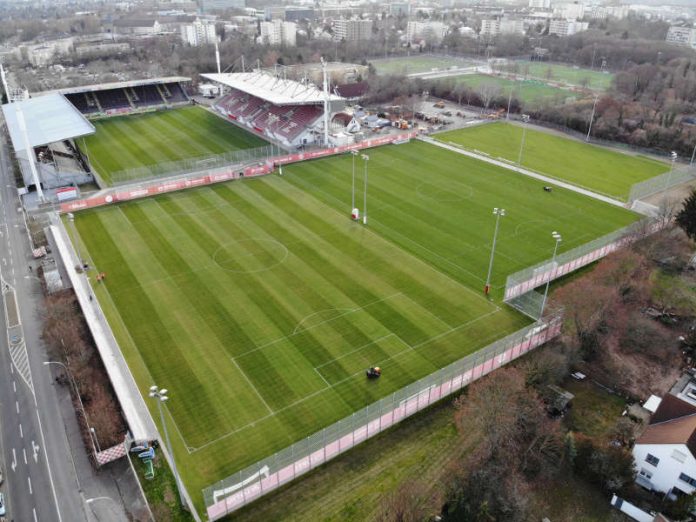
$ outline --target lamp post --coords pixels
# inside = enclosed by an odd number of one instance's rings
[[[79,404],[81,412],[91,436],[93,437],[93,448],[95,451],[99,451],[99,444],[94,429],[90,426],[88,418],[76,382],[68,366],[62,362],[58,361],[44,361],[43,366],[56,365],[61,366],[65,371],[71,383]]]
[[[79,236],[78,236],[74,220],[74,213],[67,213],[67,216],[73,230],[73,241],[75,242],[75,246],[78,257],[79,265],[81,269],[84,265],[80,249],[79,242]]]
[[[500,219],[501,217],[505,216],[506,211],[502,208],[494,208],[493,213],[496,217],[495,227],[494,232],[492,245],[489,264],[487,277],[484,289],[484,293],[488,295],[490,291],[490,280],[491,280],[494,258]]]
[[[358,150],[351,150],[352,160],[352,189],[351,212],[355,207],[355,184],[356,164],[356,158],[358,154]]]
[[[523,149],[525,144],[526,134],[526,124],[530,121],[530,116],[526,114],[522,115],[523,126],[523,130],[521,142],[520,149],[518,156],[517,166],[520,167],[523,153]]]
[[[671,178],[674,170],[676,159],[677,161],[678,155],[676,151],[672,151],[671,154],[671,166],[666,182],[664,189],[665,191],[670,188]]]
[[[696,145],[695,145],[692,153],[690,162],[690,166],[693,165],[696,154]]]
[[[172,448],[162,407],[162,403],[166,402],[169,398],[167,394],[169,390],[158,388],[155,384],[149,388],[149,396],[155,399],[157,403],[159,412],[168,450],[171,458],[171,464],[177,487],[179,494],[181,505],[185,506],[183,491],[180,478],[176,467],[175,458]]]
[[[589,142],[595,113],[596,105],[598,101],[599,95],[600,94],[596,94],[595,97],[589,123],[588,131],[586,137],[586,142]]]
[[[555,241],[554,249],[552,259],[552,270],[555,266],[555,263],[557,252],[558,247],[562,239],[561,235],[557,231],[552,232],[552,237]],[[539,320],[543,317],[545,306],[547,301],[551,278],[551,274],[550,273],[547,281],[540,311]]]
[[[363,224],[367,226],[367,198],[368,176],[368,168],[369,156],[365,154],[361,156],[364,161],[364,201],[363,220]]]

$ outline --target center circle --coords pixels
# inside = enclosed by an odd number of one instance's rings
[[[457,202],[463,200],[464,196],[449,190],[427,183],[422,183],[417,186],[417,191],[420,196],[439,202]]]
[[[288,249],[281,243],[273,239],[263,239],[250,238],[229,242],[219,247],[212,256],[216,264],[227,271],[239,273],[252,273],[266,271],[284,262],[288,255]]]

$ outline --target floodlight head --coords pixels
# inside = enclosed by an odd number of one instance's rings
[[[160,392],[161,395],[166,395],[168,393],[168,389],[161,389]]]
[[[67,213],[67,216],[69,220],[74,220],[74,214],[72,213]]]
[[[678,155],[676,151],[672,151],[671,154],[672,159],[675,160],[677,159]]]
[[[559,233],[553,231],[552,236],[556,241],[561,241],[562,237]]]
[[[362,157],[363,160],[368,161],[369,161],[369,156],[365,154],[363,154]]]
[[[157,392],[154,391],[150,391],[149,393],[149,397],[153,398],[157,396]]]
[[[498,212],[498,208],[496,207],[494,207],[493,212],[495,214],[499,213]]]
[[[350,151],[351,155],[356,156],[358,155],[358,151],[356,150],[352,150]]]
[[[160,400],[161,402],[165,402],[169,400],[170,399],[166,396],[160,396]]]
[[[158,387],[155,385],[153,385],[149,388],[150,392],[156,393],[158,391]]]
[[[506,210],[504,209],[500,209],[499,213],[501,216],[505,216],[506,214]]]

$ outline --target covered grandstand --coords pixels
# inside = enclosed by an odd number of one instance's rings
[[[328,119],[323,118],[325,112],[330,113],[344,109],[345,99],[335,94],[326,93],[310,82],[300,82],[279,77],[267,71],[255,71],[248,73],[203,74],[202,77],[223,86],[225,94],[215,102],[214,108],[221,114],[240,125],[290,148],[296,148],[323,142],[324,126]]]
[[[69,101],[83,114],[90,118],[123,114],[146,111],[161,108],[168,108],[192,103],[183,84],[190,82],[190,78],[182,77],[168,77],[164,78],[128,81],[60,89],[50,93],[55,94],[62,94]]]

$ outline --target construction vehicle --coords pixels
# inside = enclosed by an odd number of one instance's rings
[[[433,106],[433,107],[441,109],[444,109],[445,107],[445,103],[442,101],[437,101]]]

